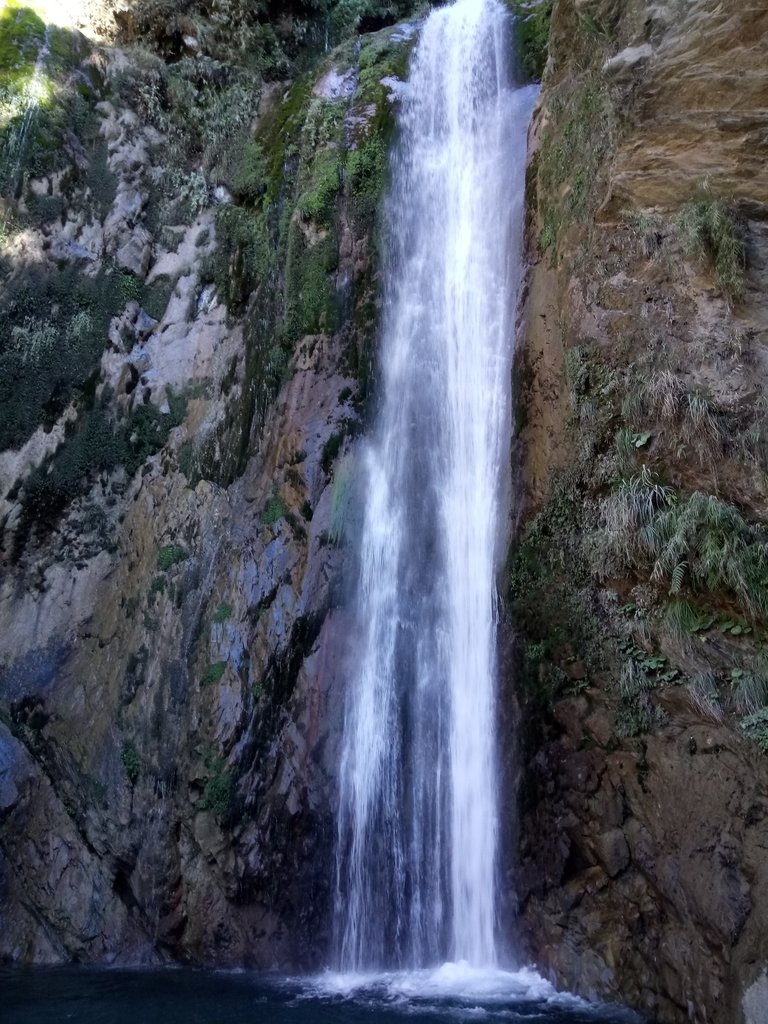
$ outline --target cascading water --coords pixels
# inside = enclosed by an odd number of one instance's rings
[[[381,362],[382,402],[377,429],[366,455],[367,486],[357,604],[360,643],[356,677],[350,680],[340,775],[335,922],[339,965],[346,971],[385,967],[418,968],[453,958],[482,968],[496,964],[497,784],[495,738],[495,575],[501,526],[500,495],[509,438],[510,363],[519,277],[527,126],[535,90],[510,88],[505,74],[509,58],[506,11],[496,0],[458,0],[427,18],[414,54],[408,86],[403,89],[387,214],[388,242]]]
[[[0,187],[10,195],[15,195],[21,179],[22,162],[25,154],[29,133],[46,93],[45,78],[45,66],[50,53],[50,43],[51,25],[47,25],[31,76],[20,92],[10,91],[6,101],[5,115],[9,125],[5,138],[0,146]]]

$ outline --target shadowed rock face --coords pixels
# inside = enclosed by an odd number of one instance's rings
[[[758,433],[768,376],[765,284],[768,196],[764,59],[768,25],[763,8],[701,0],[686,4],[558,1],[554,7],[549,61],[532,135],[534,154],[529,178],[531,267],[522,335],[520,439],[526,522],[512,560],[512,598],[525,655],[516,671],[525,683],[529,723],[521,795],[521,860],[518,891],[523,935],[534,960],[564,987],[598,998],[621,999],[662,1021],[751,1022],[766,1015],[764,976],[768,925],[764,757],[742,728],[746,716],[764,701],[765,612],[721,577],[697,575],[697,537],[713,536],[695,515],[677,555],[654,545],[654,513],[623,535],[611,517],[623,481],[659,480],[681,511],[694,494],[735,509],[758,543],[764,543],[768,501],[764,456],[755,462],[739,441],[745,430]],[[691,246],[684,218],[726,208],[747,259],[739,294],[730,294],[717,276],[716,253]],[[705,425],[660,400],[665,380],[689,410],[701,396],[713,419]],[[725,565],[726,530],[713,565]],[[631,538],[641,538],[641,550],[616,548]],[[760,696],[739,689],[748,674]]]
[[[384,182],[393,108],[382,80],[404,69],[411,33],[385,31],[321,58],[312,81],[265,86],[250,72],[213,67],[213,87],[193,63],[181,68],[202,102],[220,102],[232,74],[235,102],[253,104],[232,130],[239,142],[216,174],[185,165],[176,196],[168,193],[169,153],[195,151],[182,119],[170,140],[158,128],[169,109],[141,92],[143,81],[166,82],[167,70],[150,54],[96,48],[80,37],[72,79],[86,60],[106,69],[93,93],[80,173],[23,169],[14,211],[19,227],[2,240],[6,294],[26,303],[25,279],[44,290],[62,267],[89,303],[94,281],[107,291],[88,393],[73,368],[72,398],[52,425],[30,426],[24,443],[0,455],[3,571],[0,594],[0,957],[21,962],[154,962],[171,958],[209,964],[317,968],[327,954],[338,751],[349,622],[342,606],[356,525],[355,454],[372,380],[377,304],[375,210]],[[108,187],[96,203],[95,162],[100,152]],[[99,422],[95,448],[84,442],[88,414]],[[139,92],[124,92],[136,59]],[[314,82],[343,81],[344,89],[311,89]]]

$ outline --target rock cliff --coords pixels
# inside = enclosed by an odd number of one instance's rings
[[[335,781],[348,627],[342,601],[358,526],[355,457],[370,413],[381,249],[377,226],[396,96],[413,36],[407,3],[249,4],[195,0],[181,13],[163,2],[76,5],[78,21],[12,1],[0,13],[0,55],[11,72],[0,102],[7,131],[0,142],[0,529],[0,958],[23,962],[188,960],[196,963],[315,967],[327,956]],[[550,50],[531,134],[527,229],[530,264],[517,346],[515,461],[520,497],[506,577],[510,652],[503,715],[510,758],[520,729],[519,863],[507,886],[527,954],[564,988],[633,1005],[663,1023],[758,1024],[768,1003],[766,821],[768,793],[768,476],[767,138],[764,65],[768,14],[757,6],[709,0],[547,0],[518,8],[527,69]]]
[[[394,96],[414,34],[409,26],[385,27],[398,11],[366,23],[353,4],[323,28],[304,7],[265,17],[231,6],[192,5],[183,18],[161,4],[122,5],[109,38],[110,8],[96,8],[80,26],[47,24],[31,9],[12,2],[0,13],[0,36],[15,76],[4,101],[11,128],[3,150],[0,516],[3,530],[0,638],[0,957],[23,962],[100,961],[152,962],[170,957],[214,964],[317,967],[328,954],[329,888],[345,623],[340,601],[356,522],[355,448],[367,415],[378,295],[377,211],[386,173]],[[320,40],[325,31],[341,43],[327,51]]]
[[[661,1021],[756,1022],[766,1014],[766,825],[768,665],[765,659],[768,570],[766,402],[768,319],[763,278],[768,257],[765,76],[768,15],[761,7],[704,0],[684,4],[557,0],[552,8],[549,54],[531,137],[528,234],[531,259],[518,359],[518,453],[525,496],[522,533],[511,554],[510,597],[522,641],[519,671],[526,684],[526,742],[521,791],[521,862],[517,893],[529,952],[561,985],[584,994],[625,1001]]]

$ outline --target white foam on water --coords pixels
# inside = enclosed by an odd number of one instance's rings
[[[504,970],[500,968],[478,969],[463,961],[445,963],[435,968],[416,971],[368,972],[327,972],[307,978],[293,980],[307,997],[341,997],[347,999],[363,998],[367,1000],[412,1004],[437,1001],[462,1004],[463,1011],[484,1015],[490,1007],[526,1002],[587,1006],[584,1002],[571,995],[559,992],[533,969],[526,967],[515,970]]]

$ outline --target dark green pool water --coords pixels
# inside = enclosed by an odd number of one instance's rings
[[[330,975],[303,980],[251,973],[222,973],[182,969],[144,970],[71,968],[51,969],[0,969],[0,1019],[6,1024],[63,1024],[69,1020],[81,1024],[445,1024],[513,1022],[552,1024],[631,1024],[639,1019],[617,1008],[594,1007],[557,993],[530,971],[504,977],[515,979],[512,984],[485,983],[465,985],[460,977],[443,978],[436,972],[413,975],[392,975],[361,981]]]

